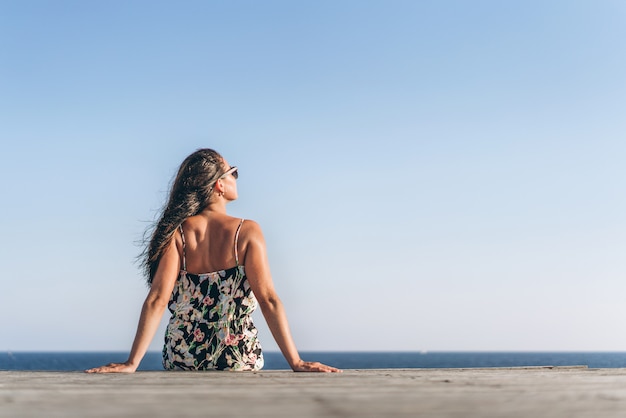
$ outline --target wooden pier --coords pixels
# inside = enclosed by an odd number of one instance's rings
[[[287,371],[237,372],[138,372],[134,374],[97,375],[73,372],[0,371],[0,417],[292,417],[297,418],[320,417],[410,417],[457,418],[524,417],[601,418],[626,416],[626,369],[589,369],[585,367],[547,367],[524,368],[454,369],[401,369],[347,370],[340,374],[312,374]]]

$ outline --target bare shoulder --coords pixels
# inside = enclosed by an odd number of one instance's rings
[[[175,247],[179,253],[182,253],[183,242],[183,238],[182,236],[179,228],[175,228],[172,238],[170,241],[169,246],[171,247]]]
[[[241,228],[240,235],[239,244],[242,251],[244,264],[248,265],[251,256],[254,257],[253,254],[264,254],[266,251],[266,246],[261,227],[256,221],[246,219],[243,223]]]
[[[260,226],[255,220],[245,219],[242,225],[240,234],[242,239],[246,241],[263,240],[263,235],[262,230]]]

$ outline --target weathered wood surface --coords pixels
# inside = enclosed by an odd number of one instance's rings
[[[328,417],[423,417],[446,418],[561,417],[565,418],[590,417],[626,417],[626,369],[588,369],[584,367],[545,368],[475,369],[418,369],[348,370],[341,374],[301,374],[288,371],[237,372],[140,372],[130,375],[93,375],[75,372],[0,371],[0,417]]]

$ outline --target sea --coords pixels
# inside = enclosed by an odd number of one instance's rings
[[[480,368],[503,367],[545,366],[563,366],[584,365],[590,368],[626,368],[626,352],[425,352],[420,352],[300,352],[301,358],[308,361],[317,361],[343,369],[429,368]],[[128,352],[0,352],[0,370],[79,371],[113,362],[123,362],[127,358]],[[280,352],[264,352],[265,370],[290,369]],[[149,371],[163,370],[160,352],[148,352],[142,361],[138,370]]]

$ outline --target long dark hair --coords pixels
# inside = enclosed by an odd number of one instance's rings
[[[224,172],[224,165],[222,156],[213,149],[198,149],[183,161],[172,184],[167,203],[161,211],[158,221],[146,231],[146,236],[152,236],[140,256],[141,263],[149,286],[151,285],[162,255],[169,244],[176,230],[187,218],[198,214],[208,205],[215,183]]]

